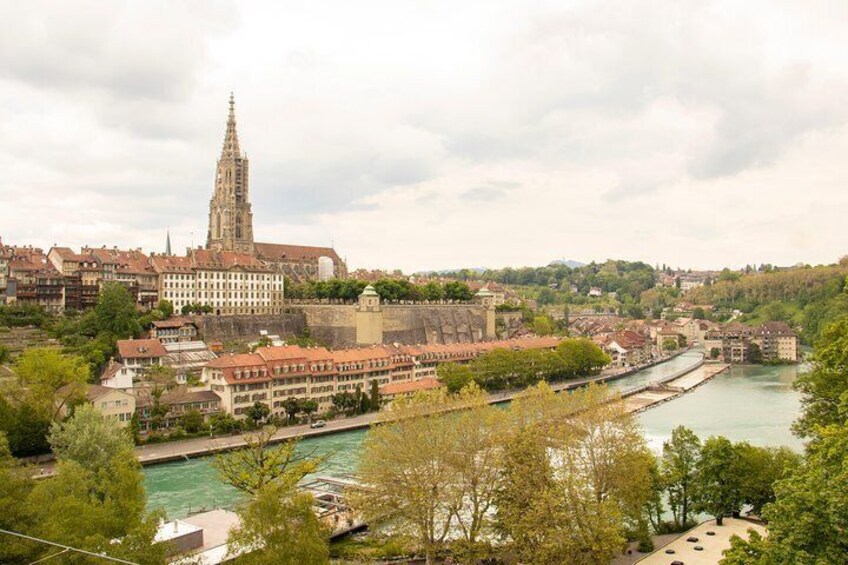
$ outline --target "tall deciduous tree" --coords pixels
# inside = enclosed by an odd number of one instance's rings
[[[22,404],[28,404],[39,414],[52,421],[60,420],[68,406],[83,399],[84,387],[89,372],[82,358],[62,354],[57,348],[33,348],[25,351],[18,358],[13,368],[18,380],[17,385],[8,395]]]
[[[32,531],[32,515],[31,508],[24,503],[33,486],[33,482],[30,477],[32,470],[22,464],[12,456],[7,438],[4,433],[0,431],[0,529],[18,532]],[[29,562],[34,561],[35,547],[29,543],[13,537],[4,536],[0,545],[0,563],[12,563]]]
[[[91,404],[83,404],[75,410],[73,417],[62,423],[54,423],[48,437],[53,453],[61,460],[74,461],[87,470],[95,472],[99,469],[107,467],[108,463],[120,455],[132,454],[133,444],[130,434],[119,426],[115,420],[105,419]]]
[[[742,503],[741,492],[742,475],[743,471],[739,454],[732,443],[727,438],[719,436],[707,438],[702,447],[696,477],[694,502],[696,510],[707,513],[715,517],[717,525],[722,525],[723,517],[739,511]]]
[[[670,440],[663,443],[662,460],[662,480],[667,491],[669,505],[673,515],[676,529],[682,530],[689,526],[698,465],[700,458],[701,442],[694,432],[683,426],[679,426],[673,430]]]
[[[64,448],[60,450],[55,478],[38,482],[26,501],[33,513],[34,535],[60,543],[129,560],[143,565],[164,563],[167,547],[153,542],[162,515],[158,512],[148,513],[146,509],[146,498],[140,466],[130,449],[125,446],[116,446],[116,438],[106,431],[105,423],[117,426],[117,422],[107,421],[91,424],[88,413],[83,413],[85,424],[81,422],[79,428],[90,433],[90,437],[74,439],[80,449],[63,444]],[[80,462],[76,458],[91,455],[91,448],[83,448],[83,444],[112,446],[97,468],[88,461]],[[42,557],[56,550],[49,549]]]
[[[132,295],[124,285],[114,282],[106,282],[101,289],[97,304],[94,310],[96,317],[97,326],[101,332],[105,332],[119,339],[126,339],[136,337],[140,334],[142,329],[138,320],[138,312]]]
[[[370,429],[364,443],[364,451],[358,474],[363,487],[349,493],[350,501],[369,523],[379,523],[389,519],[398,531],[410,534],[417,540],[429,564],[448,535],[454,521],[457,504],[456,474],[450,460],[458,444],[457,435],[462,432],[441,416],[443,412],[452,407],[453,400],[442,389],[392,401],[391,410],[384,411],[381,421]]]
[[[249,502],[237,510],[240,520],[239,525],[231,531],[228,539],[231,557],[243,552],[237,562],[249,565],[323,565],[329,562],[328,538],[330,533],[319,521],[314,512],[312,495],[298,492],[289,485],[282,483],[269,483],[260,488]]]
[[[246,493],[254,495],[267,485],[278,484],[292,488],[307,475],[317,471],[322,459],[298,453],[296,440],[290,440],[272,448],[271,441],[276,429],[270,426],[256,433],[244,436],[246,446],[241,449],[216,456],[212,463],[223,481]]]

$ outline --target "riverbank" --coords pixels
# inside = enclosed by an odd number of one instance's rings
[[[187,461],[241,448],[245,446],[244,436],[240,435],[203,437],[139,446],[135,450],[136,457],[144,467],[180,461]],[[295,438],[302,439],[309,439],[365,429],[371,426],[380,416],[379,411],[362,415],[327,421],[326,427],[313,429],[307,424],[280,428],[271,439],[272,444],[284,442]],[[550,383],[551,388],[558,392],[576,389],[591,383],[613,383],[671,361],[690,350],[686,349],[639,366],[616,370],[607,370],[598,375],[574,380]],[[497,404],[509,402],[522,393],[524,389],[490,392],[488,399],[489,404]],[[44,478],[52,476],[54,461],[42,461],[38,463],[39,472],[34,478]],[[681,373],[690,371],[704,363],[702,359],[673,374],[670,378],[677,378]],[[622,390],[622,396],[630,395],[644,388],[643,385]]]
[[[141,446],[136,449],[136,455],[142,465],[147,466],[211,455],[240,448],[246,444],[242,435],[203,438],[196,438],[171,442]],[[313,438],[366,428],[379,419],[379,413],[375,412],[341,419],[327,421],[325,428],[313,429],[307,424],[282,428],[273,436],[271,443],[278,443],[297,438]],[[673,355],[656,360],[644,365],[614,372],[604,372],[597,376],[562,382],[551,383],[551,387],[556,391],[570,390],[584,386],[590,383],[609,383],[671,360],[685,351],[681,351]],[[490,404],[510,402],[524,390],[511,390],[491,393],[488,400]]]

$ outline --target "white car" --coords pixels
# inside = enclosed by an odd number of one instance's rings
[[[318,420],[310,424],[310,428],[314,429],[323,428],[326,426],[326,421],[322,420]]]

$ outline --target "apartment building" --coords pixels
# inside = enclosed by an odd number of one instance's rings
[[[556,338],[546,337],[463,344],[411,346],[391,345],[331,351],[321,347],[275,346],[258,348],[254,353],[224,355],[206,364],[201,378],[221,399],[221,409],[240,419],[256,401],[268,405],[273,415],[282,416],[285,412],[285,401],[289,398],[317,400],[320,412],[330,409],[334,395],[341,392],[370,391],[373,381],[381,388],[392,384],[436,379],[436,365],[446,362],[467,363],[483,353],[499,348],[509,348],[518,350],[537,349],[554,349],[560,341]],[[387,394],[397,394],[409,392],[405,386],[397,390],[389,386]]]
[[[8,272],[7,279],[6,301],[38,305],[42,307],[48,312],[55,314],[63,313],[65,306],[65,292],[64,279],[60,272],[55,269],[41,249],[32,247],[10,247],[8,251],[7,268]]]
[[[185,306],[196,304],[209,306],[215,315],[248,314],[270,314],[282,312],[284,287],[283,274],[251,255],[243,253],[197,249],[192,251],[185,257],[155,255],[150,260],[159,278],[159,297],[171,301],[178,313]]]
[[[798,338],[794,331],[784,322],[767,322],[758,327],[754,327],[738,323],[732,323],[706,333],[704,341],[705,350],[712,356],[716,356],[727,362],[745,364],[756,360],[752,354],[758,347],[762,361],[767,362],[798,362]]]

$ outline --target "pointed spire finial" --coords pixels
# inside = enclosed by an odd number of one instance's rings
[[[166,241],[165,254],[168,256],[172,255],[172,251],[171,244],[169,229],[166,232]]]
[[[231,92],[229,102],[229,112],[223,148],[222,153],[222,157],[236,158],[240,156],[240,151],[236,129],[236,123],[234,107],[234,97],[233,92]]]

